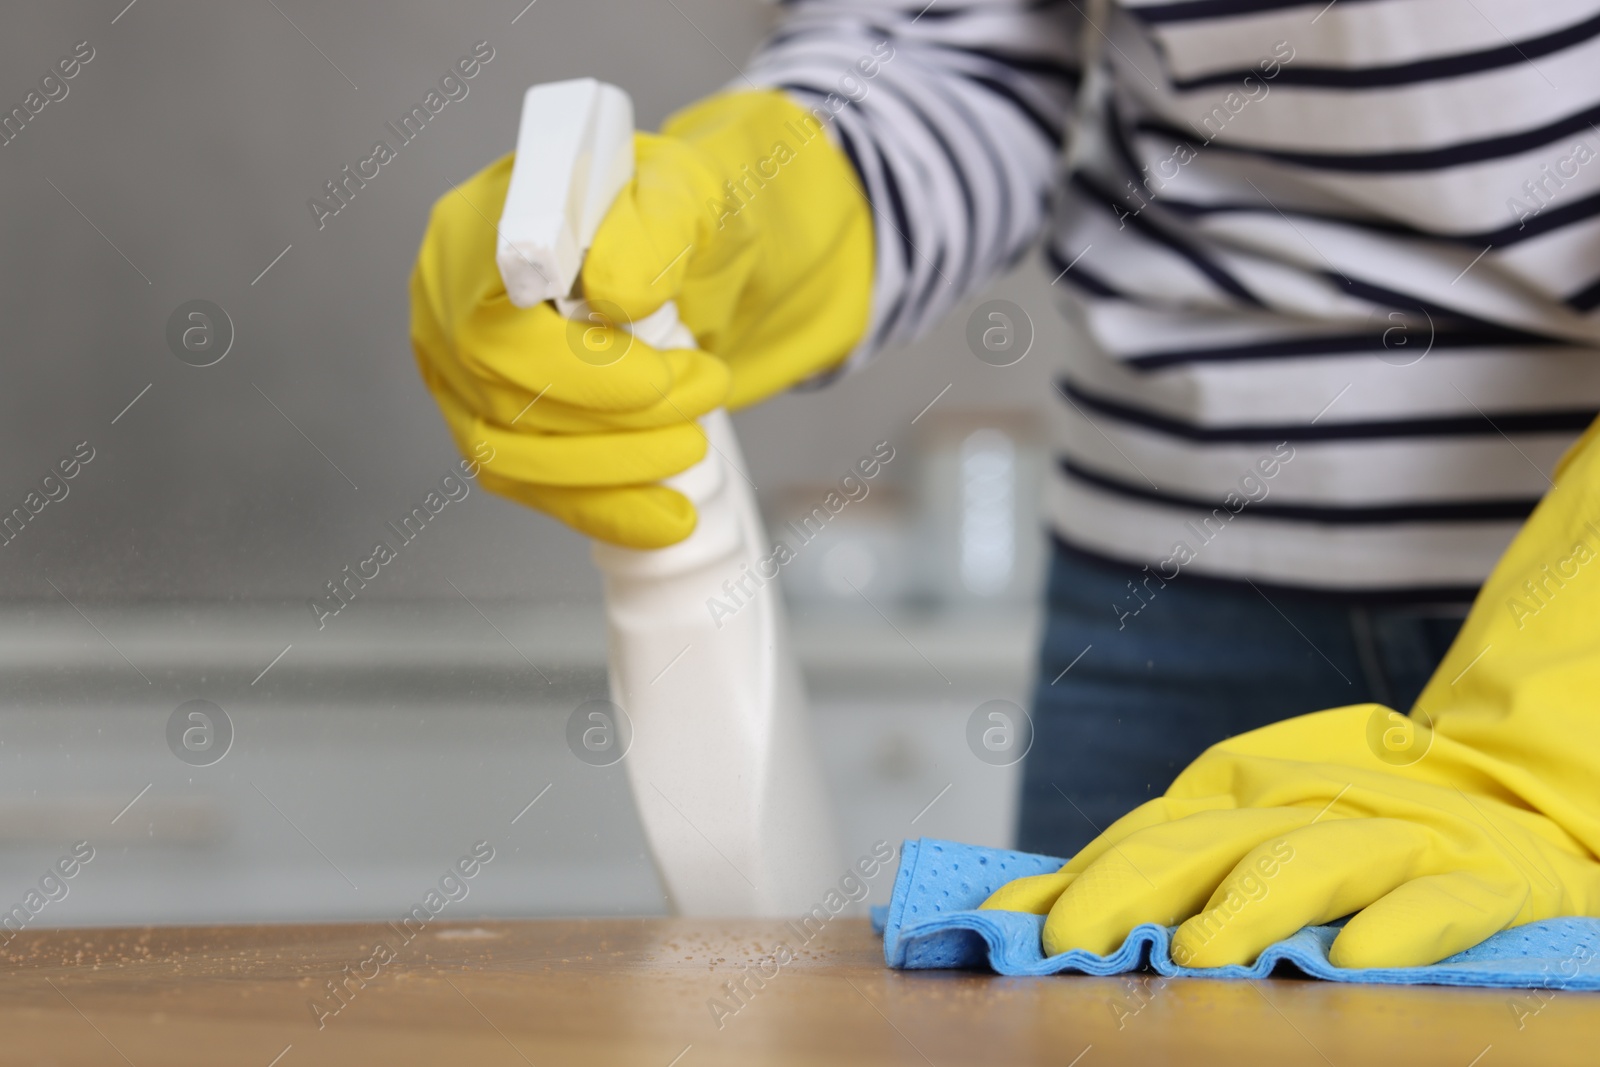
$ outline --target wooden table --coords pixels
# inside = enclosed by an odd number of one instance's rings
[[[1381,1062],[1486,1067],[1508,1064],[1593,1064],[1600,1060],[1600,994],[1355,986],[1286,979],[1254,982],[1065,977],[1017,980],[970,973],[889,971],[865,921],[834,920],[783,965],[770,958],[780,941],[800,945],[792,931],[777,922],[665,920],[535,921],[429,925],[405,942],[392,925],[153,928],[25,933],[9,943],[0,984],[0,1064],[299,1067],[311,1064],[701,1067],[705,1065],[1001,1064],[1314,1064],[1358,1067]],[[329,995],[327,983],[348,973],[373,977],[348,979],[342,1002]],[[724,985],[749,974],[735,1000]]]

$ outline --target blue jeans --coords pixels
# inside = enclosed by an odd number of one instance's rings
[[[1033,708],[1034,740],[1024,765],[1018,848],[1068,858],[1117,818],[1164,791],[1186,765],[1217,741],[1281,720],[1326,708],[1371,701],[1407,711],[1450,645],[1465,615],[1466,604],[1421,605],[1345,599],[1211,579],[1182,572],[1163,587],[1140,569],[1088,556],[1056,540],[1049,581],[1048,612]],[[1144,604],[1133,596],[1128,582],[1138,585]]]

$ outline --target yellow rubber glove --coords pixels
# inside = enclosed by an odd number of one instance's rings
[[[1425,965],[1472,946],[1499,930],[1550,917],[1600,915],[1600,541],[1600,426],[1597,422],[1561,462],[1552,488],[1490,576],[1462,630],[1408,718],[1376,704],[1348,707],[1291,719],[1217,744],[1187,768],[1166,793],[1116,822],[1055,874],[1019,879],[1000,888],[981,906],[1048,915],[1042,937],[1048,955],[1074,948],[1109,953],[1140,923],[1181,924],[1173,940],[1173,959],[1197,968],[1250,962],[1267,946],[1303,927],[1353,915],[1330,948],[1331,962],[1346,968]]]
[[[523,310],[509,303],[495,261],[496,229],[510,175],[511,156],[486,168],[436,203],[412,277],[412,339],[420,370],[464,455],[487,441],[495,457],[479,475],[486,488],[532,506],[598,539],[637,548],[656,548],[682,540],[695,528],[694,508],[681,494],[655,483],[688,468],[706,453],[705,440],[694,419],[719,406],[749,404],[835,365],[857,344],[866,327],[873,267],[870,212],[848,161],[810,115],[779,92],[751,92],[712,97],[671,119],[660,136],[636,135],[636,176],[604,218],[584,266],[583,294],[609,318],[588,324],[567,322],[549,305]],[[703,350],[659,351],[611,326],[642,318],[671,298]]]
[[[868,323],[874,267],[872,216],[852,165],[815,117],[780,91],[753,91],[718,95],[678,113],[665,123],[660,137],[639,137],[638,176],[600,225],[583,274],[588,297],[612,302],[629,318],[640,319],[671,298],[701,347],[727,361],[734,375],[727,406],[738,410],[839,364],[861,340]]]

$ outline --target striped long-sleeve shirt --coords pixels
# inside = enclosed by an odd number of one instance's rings
[[[1282,585],[1425,598],[1460,596],[1477,587],[1544,490],[1557,457],[1600,409],[1600,9],[1597,0],[796,0],[747,73],[835,116],[830,126],[858,169],[876,215],[878,257],[872,326],[857,358],[917,334],[1012,263],[1042,231],[1050,271],[1091,345],[1063,354],[1048,514],[1063,540],[1108,558]]]

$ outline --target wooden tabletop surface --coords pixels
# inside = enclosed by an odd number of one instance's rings
[[[1593,1064],[1600,1060],[1600,994],[1344,985],[1289,979],[1260,981],[1160,980],[1153,977],[1012,979],[974,973],[890,971],[865,921],[836,919],[805,944],[781,922],[646,919],[435,924],[416,932],[383,925],[144,928],[23,933],[0,951],[0,1064],[297,1067],[314,1064],[578,1065],[696,1067],[707,1065],[1018,1064],[1351,1065],[1395,1063],[1485,1067],[1507,1064]],[[335,999],[328,984],[341,979],[344,993]]]

